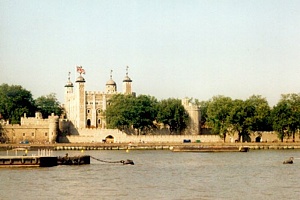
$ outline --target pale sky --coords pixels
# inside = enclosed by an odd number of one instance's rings
[[[137,94],[147,94],[159,99],[187,97],[206,101],[216,95],[224,95],[236,99],[246,99],[252,95],[260,95],[266,98],[270,105],[277,104],[281,94],[299,93],[300,85],[300,0],[174,0],[77,0],[0,0],[0,83],[19,85],[32,92],[34,98],[55,92],[59,100],[63,104],[64,87],[68,78],[68,72],[71,71],[71,81],[75,84],[75,65],[81,65],[85,69],[86,91],[103,91],[110,76],[110,70],[113,70],[113,79],[118,85],[118,91],[122,91],[122,81],[126,72],[126,66],[129,66],[129,77],[133,80],[132,87]]]

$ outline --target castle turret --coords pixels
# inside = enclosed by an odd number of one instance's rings
[[[132,80],[129,78],[128,73],[128,65],[126,68],[126,75],[123,81],[123,94],[132,94],[132,90],[131,86]]]
[[[65,86],[64,103],[64,105],[66,117],[69,117],[70,111],[72,110],[70,110],[71,108],[70,101],[73,95],[73,88],[74,88],[73,84],[70,80],[70,74],[71,74],[69,71],[68,76],[68,80]]]
[[[58,116],[54,116],[54,113],[52,113],[51,116],[48,117],[49,123],[49,143],[55,143],[55,141],[56,141],[59,129],[59,125],[58,125],[59,120]]]
[[[188,127],[188,134],[191,134],[196,135],[200,134],[200,123],[201,117],[200,108],[198,106],[191,103],[190,103],[188,98],[184,98],[183,100],[182,98],[182,104],[187,112],[188,112],[190,119],[190,123]]]
[[[107,81],[106,86],[106,93],[108,94],[112,94],[117,92],[117,86],[115,82],[114,80],[113,82],[112,75],[112,71],[111,69],[110,76],[110,80]]]
[[[77,87],[76,94],[76,112],[76,125],[74,125],[78,128],[85,128],[86,124],[86,108],[85,89],[85,80],[82,76],[81,74],[85,74],[85,73],[84,69],[80,66],[81,67],[77,67],[77,73],[78,71],[80,75],[79,76],[76,80]]]

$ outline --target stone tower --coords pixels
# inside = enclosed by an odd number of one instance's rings
[[[188,134],[197,135],[201,134],[200,133],[200,122],[201,118],[200,109],[199,107],[191,103],[190,103],[188,98],[184,98],[183,100],[182,98],[182,104],[187,112],[188,112],[190,119],[190,123],[188,127]]]
[[[128,65],[126,68],[126,75],[123,81],[123,94],[132,94],[132,90],[131,86],[132,80],[129,78],[128,73]]]
[[[54,143],[56,140],[58,133],[59,128],[57,127],[59,127],[58,123],[59,125],[59,120],[58,116],[55,116],[53,112],[48,118],[49,122],[49,143]]]
[[[71,108],[71,99],[73,95],[73,91],[74,87],[72,82],[70,80],[70,74],[71,74],[69,71],[68,77],[68,81],[66,85],[65,86],[64,103],[65,113],[67,118],[70,118]]]
[[[112,71],[111,69],[110,76],[110,80],[107,81],[106,86],[106,94],[113,94],[117,92],[117,86],[115,82],[114,80],[113,82],[112,75]]]
[[[85,80],[82,76],[80,72],[79,72],[80,74],[78,78],[76,80],[77,87],[76,90],[76,111],[76,122],[75,127],[80,128],[85,128],[86,124],[86,110],[85,93]]]

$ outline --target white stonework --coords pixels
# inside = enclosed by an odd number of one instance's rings
[[[85,91],[85,80],[81,73],[75,82],[75,87],[70,80],[70,76],[65,88],[65,101],[64,105],[66,117],[75,128],[80,129],[85,128],[89,128],[106,129],[106,123],[104,115],[107,105],[107,101],[114,95],[119,93],[117,90],[117,85],[110,74],[110,79],[106,83],[105,92],[93,91]],[[128,76],[128,67],[127,70],[126,75],[123,81],[123,94],[133,94],[131,86],[132,80]]]
[[[200,133],[200,123],[201,117],[200,108],[197,106],[191,103],[190,103],[188,98],[184,98],[183,100],[182,98],[182,104],[187,112],[188,112],[190,119],[190,123],[187,130],[186,129],[186,134],[195,135],[199,135]]]

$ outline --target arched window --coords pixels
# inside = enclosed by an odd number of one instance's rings
[[[90,127],[91,125],[91,120],[89,118],[87,121],[87,126]]]
[[[100,118],[99,120],[98,118],[98,124],[102,123],[101,122]]]

